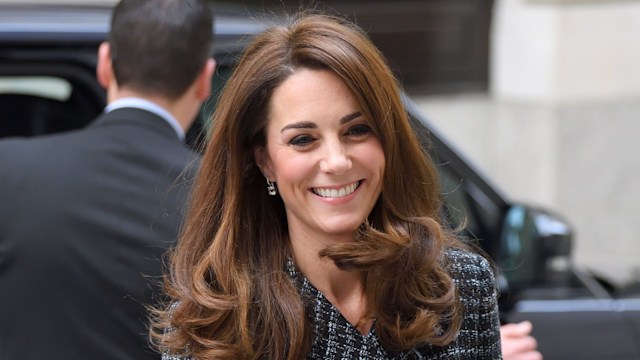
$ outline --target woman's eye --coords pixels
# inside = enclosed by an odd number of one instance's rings
[[[307,135],[298,135],[291,139],[287,144],[299,147],[303,147],[313,142],[314,140],[313,136]]]
[[[352,126],[348,129],[347,134],[348,135],[360,136],[369,134],[371,132],[371,128],[368,125],[364,124],[360,124]]]

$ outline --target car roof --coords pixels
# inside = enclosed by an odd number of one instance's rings
[[[0,0],[0,5],[8,4],[33,5],[48,5],[57,6],[80,5],[85,6],[112,7],[121,0],[118,0],[55,0]]]
[[[54,2],[41,0],[0,0],[0,44],[4,45],[19,44],[23,46],[42,46],[48,43],[55,44],[67,44],[98,43],[106,39],[109,28],[110,18],[113,6],[118,1],[110,0],[83,1],[79,0],[58,0]],[[213,2],[212,6],[215,18],[214,24],[215,48],[229,50],[242,47],[249,37],[263,30],[266,24],[248,16],[246,6],[223,3]]]

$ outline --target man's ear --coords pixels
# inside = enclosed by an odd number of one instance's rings
[[[272,182],[275,181],[274,174],[271,167],[271,163],[265,148],[260,146],[254,149],[254,155],[256,163],[265,178]]]
[[[110,46],[108,42],[102,42],[99,47],[98,54],[98,62],[96,70],[96,74],[98,82],[104,89],[108,89],[114,79],[112,63],[110,51]]]
[[[209,96],[211,92],[211,87],[212,79],[215,69],[216,64],[214,59],[209,58],[205,64],[203,69],[196,79],[197,83],[196,90],[196,95],[200,101],[206,100]]]

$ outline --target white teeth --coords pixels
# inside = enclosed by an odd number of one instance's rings
[[[339,189],[315,188],[313,188],[313,192],[318,195],[322,197],[329,198],[340,198],[348,195],[352,193],[358,188],[359,182],[354,182],[356,183],[351,184]]]

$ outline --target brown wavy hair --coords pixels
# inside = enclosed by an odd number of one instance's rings
[[[401,99],[399,86],[382,55],[361,30],[350,22],[326,15],[304,14],[289,19],[289,24],[269,27],[252,41],[223,91],[213,118],[211,137],[204,154],[181,239],[172,254],[170,273],[166,282],[170,304],[154,311],[151,334],[160,350],[174,355],[187,354],[198,359],[300,359],[307,356],[313,335],[302,300],[283,265],[291,254],[287,238],[287,220],[280,196],[267,196],[264,178],[256,164],[253,150],[264,145],[270,98],[277,87],[300,68],[327,69],[337,74],[352,91],[382,144],[386,162],[382,193],[354,242],[327,247],[318,255],[330,258],[342,269],[361,271],[367,300],[366,316],[376,317],[376,331],[385,348],[394,351],[405,350],[426,343],[442,345],[452,342],[461,326],[461,310],[456,289],[448,270],[446,248],[459,245],[456,238],[444,230],[439,221],[439,189],[435,168],[413,133]]]

